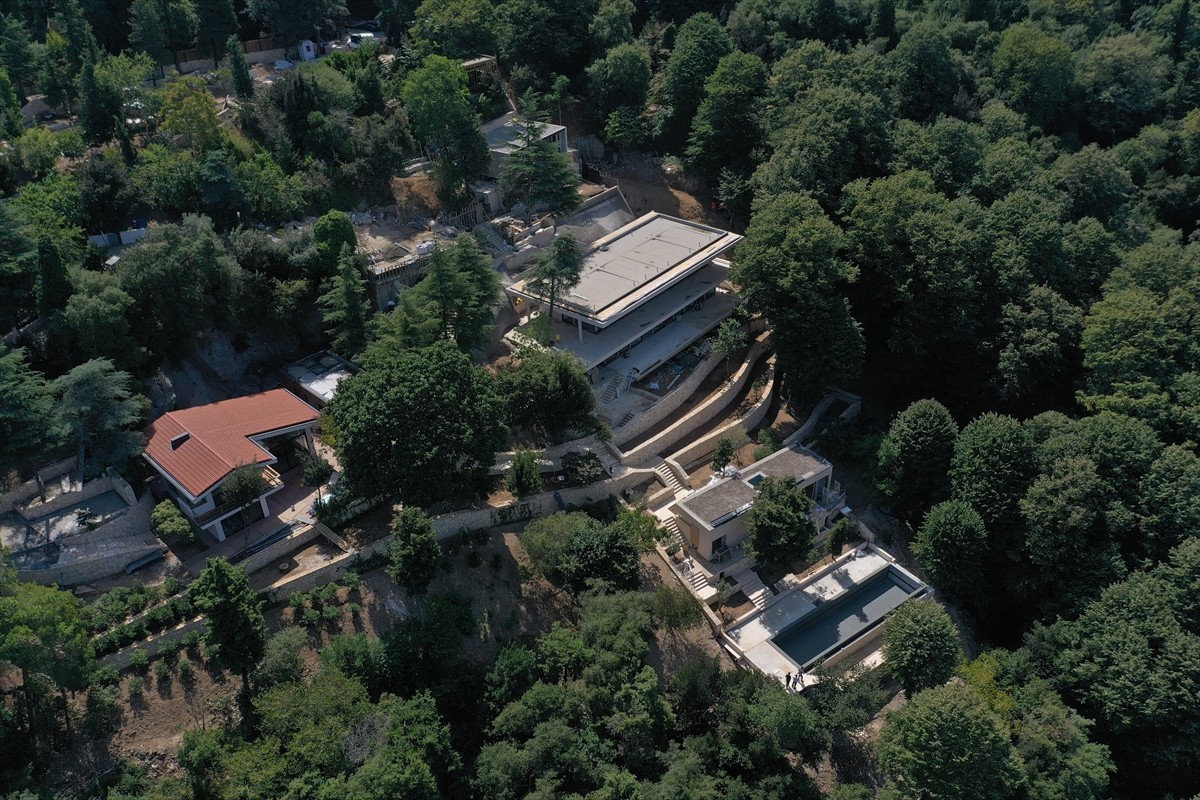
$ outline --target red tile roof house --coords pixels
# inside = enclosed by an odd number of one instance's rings
[[[184,513],[221,541],[246,525],[269,514],[266,498],[284,487],[280,475],[270,466],[279,463],[278,454],[293,441],[309,453],[314,452],[312,439],[318,420],[318,411],[284,388],[167,413],[148,425],[144,457],[163,476]],[[268,488],[258,499],[258,507],[250,506],[246,510],[221,498],[221,484],[238,468],[248,464],[262,465]]]

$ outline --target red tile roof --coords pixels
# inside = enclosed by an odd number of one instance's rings
[[[262,464],[272,460],[272,455],[248,437],[317,421],[318,411],[286,390],[278,389],[261,393],[167,413],[147,426],[146,457],[161,471],[197,498],[219,483],[236,468],[249,463]],[[188,438],[174,446],[172,442],[186,434]]]

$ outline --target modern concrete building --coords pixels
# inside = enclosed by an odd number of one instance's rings
[[[285,367],[282,376],[284,385],[303,400],[318,409],[323,408],[333,397],[339,384],[344,380],[360,372],[361,367],[331,351],[325,350],[305,357]]]
[[[491,157],[488,176],[493,179],[498,179],[504,164],[508,156],[524,147],[525,121],[515,113],[510,112],[483,125],[481,131],[487,143]],[[540,140],[549,140],[560,153],[571,155],[573,164],[578,168],[578,159],[574,157],[575,152],[568,147],[567,130],[564,126],[549,123],[532,121],[530,124],[537,126]]]
[[[767,457],[725,477],[715,476],[711,483],[679,500],[671,507],[684,540],[703,560],[719,563],[725,560],[739,548],[747,534],[744,515],[753,506],[758,484],[767,476],[793,477],[814,502],[813,520],[819,531],[831,515],[841,509],[846,497],[832,478],[833,467],[829,462],[799,445],[795,444],[775,452]]]
[[[268,515],[266,498],[284,487],[279,473],[300,464],[305,455],[314,453],[313,438],[318,419],[318,411],[285,389],[275,390],[168,413],[148,425],[144,457],[167,483],[184,513],[219,540]],[[261,466],[267,488],[256,502],[246,507],[223,495],[222,485],[238,468],[248,465]]]
[[[585,257],[579,283],[562,297],[556,297],[552,325],[556,345],[577,354],[595,380],[607,380],[604,368],[631,382],[637,380],[718,326],[730,315],[741,299],[718,288],[727,278],[730,263],[720,258],[743,238],[728,231],[652,212],[595,241]],[[526,277],[506,289],[527,326],[537,314],[548,312],[548,297]],[[523,326],[510,333],[511,339],[522,340]]]

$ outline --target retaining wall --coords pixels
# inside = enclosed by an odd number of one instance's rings
[[[31,479],[4,493],[0,493],[0,513],[5,513],[12,510],[18,504],[26,501],[39,493],[39,487],[36,479]],[[78,464],[73,456],[38,470],[37,475],[45,482],[59,477],[64,474],[73,472]]]
[[[156,551],[166,552],[166,547],[150,533],[150,516],[153,506],[152,497],[147,492],[134,507],[125,510],[93,531],[85,531],[63,537],[59,542],[61,548],[58,561],[41,569],[20,570],[20,579],[46,585],[57,583],[62,587],[94,582],[123,571],[127,564]]]
[[[38,502],[19,507],[18,512],[27,519],[34,518],[57,512],[74,504],[91,499],[114,489],[113,479],[106,475],[94,479],[85,483],[80,491],[63,493],[53,497],[44,503]]]
[[[673,454],[668,461],[669,465],[686,468],[714,451],[722,438],[732,438],[740,434],[748,436],[750,431],[761,423],[765,417],[771,404],[775,388],[774,375],[764,388],[763,395],[744,416],[721,427],[698,439]]]
[[[259,552],[237,563],[248,573],[252,573],[287,555],[296,548],[306,544],[320,536],[320,532],[313,525],[306,525],[305,527],[295,531],[290,535]]]
[[[540,472],[553,472],[561,469],[561,457],[570,452],[589,452],[599,454],[604,448],[604,444],[596,435],[590,435],[541,451],[538,461]],[[490,470],[490,474],[505,474],[510,468],[517,451],[508,451],[496,454],[496,462]]]
[[[770,346],[769,333],[756,340],[746,360],[733,378],[708,400],[685,416],[669,428],[622,455],[622,463],[629,465],[639,464],[669,449],[722,412],[747,383],[754,366]]]
[[[551,514],[561,510],[553,491],[518,499],[509,505],[498,508],[475,509],[442,515],[432,520],[439,538],[446,538],[464,530],[474,530],[513,523]],[[595,502],[656,477],[651,469],[630,469],[618,477],[586,485],[557,491],[564,504],[570,506]]]
[[[723,355],[714,352],[701,361],[688,377],[680,383],[667,395],[661,398],[652,406],[644,410],[626,426],[613,430],[613,442],[619,445],[634,439],[661,422],[665,418],[677,411],[684,401],[691,397],[713,370],[725,360]]]

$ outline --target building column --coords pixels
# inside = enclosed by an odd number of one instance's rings
[[[581,343],[583,340],[583,336],[582,317],[578,317],[576,318],[578,330],[578,338]]]
[[[259,498],[260,507],[263,513],[264,517],[269,516],[269,512],[266,495],[264,495]]]
[[[222,523],[218,520],[211,525],[210,529],[219,541],[223,542],[226,538]]]
[[[304,434],[305,446],[309,455],[314,457],[316,454],[312,430],[309,428],[304,428]]]

